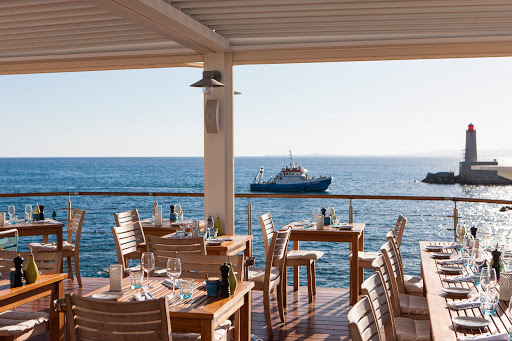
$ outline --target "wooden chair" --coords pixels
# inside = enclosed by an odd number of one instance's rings
[[[22,341],[49,331],[49,315],[44,312],[21,311],[9,310],[0,314],[0,339],[7,341]],[[41,273],[45,274],[58,273],[62,261],[61,252],[54,251],[52,252],[42,252],[34,254],[34,258]],[[13,258],[19,255],[28,261],[29,253],[3,250],[0,250],[0,272],[4,278],[9,276],[10,270],[13,266]]]
[[[426,320],[417,320],[401,317],[395,317],[393,314],[388,294],[381,275],[378,271],[364,281],[361,287],[363,295],[367,296],[372,307],[375,313],[377,324],[379,330],[384,329],[386,341],[393,341],[397,340],[404,341],[430,341],[430,321]]]
[[[84,220],[86,212],[75,208],[72,213],[72,215],[67,228],[67,240],[63,242],[63,251],[62,256],[66,261],[68,271],[68,275],[71,280],[73,280],[73,268],[72,261],[74,264],[75,272],[79,286],[82,287],[79,256],[81,235]],[[28,245],[32,252],[40,252],[55,251],[57,247],[56,243],[48,243],[44,244],[38,243],[32,243]]]
[[[220,277],[220,272],[219,267],[225,263],[231,262],[234,271],[238,281],[242,281],[244,277],[244,266],[245,264],[244,255],[231,256],[215,255],[185,254],[176,252],[174,256],[168,258],[179,258],[180,260],[182,272],[181,277],[188,278],[200,279],[204,280],[206,276],[211,277]],[[165,258],[155,255],[157,265],[166,268],[167,258]]]
[[[350,310],[347,317],[348,318],[350,335],[353,341],[383,341],[377,325],[377,319],[367,296],[363,296]]]
[[[372,269],[372,263],[378,256],[381,252],[365,251],[359,251],[358,258],[359,256],[359,267],[365,269]],[[399,215],[395,227],[391,230],[398,231],[397,233],[400,237],[400,242],[404,231],[407,220],[403,215]],[[351,260],[352,252],[350,252],[349,257]]]
[[[289,226],[287,229],[274,232],[266,257],[266,263],[265,268],[259,268],[253,267],[249,270],[248,275],[249,280],[255,282],[254,290],[259,290],[263,291],[263,296],[264,312],[269,335],[273,335],[270,310],[270,292],[276,288],[277,294],[278,307],[281,321],[285,322],[284,311],[284,298],[286,287],[286,262],[288,242],[291,234],[291,229]]]
[[[399,216],[395,225],[394,232],[395,232],[397,244],[398,248],[402,247],[401,246],[402,237],[405,229],[405,225],[407,221],[407,217],[406,219],[403,215],[399,215]]]
[[[127,277],[130,269],[128,260],[132,259],[141,259],[141,254],[137,246],[141,243],[145,243],[146,241],[140,221],[135,221],[111,228],[116,248],[116,251],[118,259],[118,263],[123,266],[123,274]]]
[[[295,250],[289,250],[287,253],[287,266],[293,266],[297,272],[299,266],[306,266],[307,272],[308,293],[309,303],[311,303],[316,292],[316,284],[315,261],[321,258],[325,253],[321,251]],[[269,241],[272,237],[275,231],[273,221],[269,212],[259,217],[260,225],[261,225],[265,251],[267,254],[269,247]],[[299,285],[298,281],[294,281],[294,291],[298,290]]]
[[[396,276],[397,269],[396,268],[396,261],[391,263],[384,255],[380,255],[373,263],[375,271],[381,274],[386,289],[388,293],[389,300],[394,316],[408,317],[414,319],[428,319],[429,317],[428,303],[425,297],[415,296],[404,294],[398,292]],[[382,251],[389,257],[388,253],[383,245]]]
[[[73,341],[78,340],[110,340],[114,341],[125,340],[156,341],[171,341],[172,337],[167,297],[154,300],[135,302],[112,302],[82,297],[72,294],[66,294],[67,320],[70,326],[71,335],[67,336]]]
[[[148,251],[153,253],[155,257],[155,263],[154,276],[161,277],[166,277],[166,269],[167,259],[172,258],[176,258],[176,255],[206,255],[206,249],[205,240],[203,237],[185,238],[166,238],[148,235],[146,238]]]
[[[401,278],[403,281],[403,286],[399,286],[400,292],[405,293],[411,295],[420,296],[424,296],[424,290],[423,279],[413,276],[409,275],[405,275],[403,263],[401,255],[400,249],[397,245],[396,233],[393,229],[387,233],[386,237],[388,241],[392,243],[393,248],[396,254],[400,266]]]
[[[18,246],[19,237],[18,230],[16,229],[8,229],[10,230],[1,231],[0,234],[0,249],[2,249],[12,251],[16,251]]]
[[[128,225],[132,223],[140,221],[140,217],[137,209],[134,209],[129,211],[118,213],[114,213],[115,223],[116,221],[116,226],[120,227],[121,226]]]

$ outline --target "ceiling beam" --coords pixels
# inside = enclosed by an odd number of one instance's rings
[[[231,47],[229,41],[222,36],[207,27],[169,4],[161,0],[86,0],[114,14],[124,18],[143,27],[148,30],[154,32],[195,51],[202,54],[213,52],[231,52]]]

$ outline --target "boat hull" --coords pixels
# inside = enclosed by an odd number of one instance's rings
[[[253,183],[250,187],[252,191],[282,192],[302,192],[323,191],[327,190],[332,181],[331,177],[328,178],[310,181],[304,181],[304,183]]]

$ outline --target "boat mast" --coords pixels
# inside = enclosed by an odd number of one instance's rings
[[[289,151],[291,162],[291,167],[292,169],[295,168],[295,164],[293,158],[291,149],[290,147]]]

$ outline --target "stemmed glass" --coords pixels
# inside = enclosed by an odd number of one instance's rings
[[[149,284],[149,274],[155,267],[155,261],[154,254],[151,252],[144,252],[141,258],[141,266],[143,270],[147,273],[147,282],[146,289],[150,289],[154,288]]]
[[[8,213],[10,217],[10,221],[12,221],[13,216],[15,213],[15,205],[9,205],[8,208]]]
[[[172,279],[173,289],[172,294],[174,297],[175,291],[175,281],[181,274],[181,266],[180,259],[176,258],[169,258],[167,262],[167,276]]]
[[[25,205],[25,209],[26,217],[27,222],[30,222],[32,220],[32,216],[33,210],[32,205]]]

